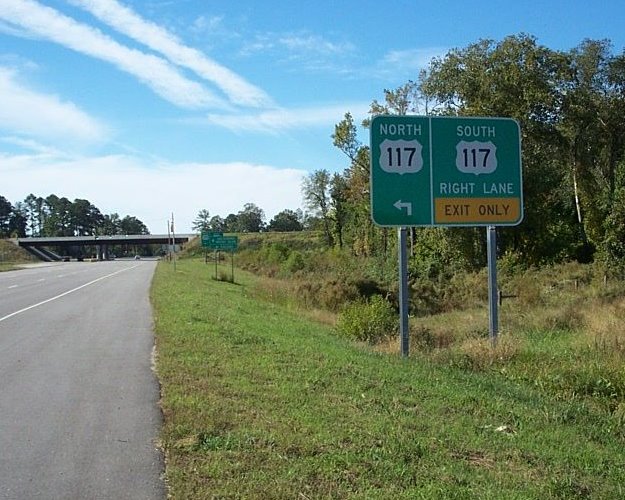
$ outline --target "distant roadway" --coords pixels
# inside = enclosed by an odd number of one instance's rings
[[[0,273],[0,499],[165,499],[166,493],[161,476],[164,470],[163,459],[156,446],[161,420],[158,382],[151,368],[151,356],[153,345],[152,318],[148,292],[156,262],[147,260],[56,263],[24,270]]]

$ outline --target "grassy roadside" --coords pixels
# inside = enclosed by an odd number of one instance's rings
[[[162,385],[165,423],[161,438],[167,459],[167,477],[172,498],[622,498],[625,494],[625,456],[622,424],[583,400],[558,398],[522,377],[513,378],[499,370],[474,372],[440,366],[417,353],[407,361],[338,339],[329,326],[309,321],[301,313],[256,297],[254,276],[236,271],[237,285],[212,280],[213,269],[199,260],[181,260],[175,273],[171,265],[160,263],[154,278],[152,293],[158,349],[158,372]]]
[[[27,263],[34,261],[33,257],[24,250],[8,240],[0,239],[0,272],[20,269],[19,264]]]

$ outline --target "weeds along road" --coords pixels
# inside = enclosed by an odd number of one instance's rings
[[[152,318],[148,292],[156,261],[141,260],[88,263],[64,263],[0,274],[0,499],[88,499],[164,499],[166,491],[161,480],[163,460],[155,445],[161,423],[158,382],[150,367],[153,342]]]

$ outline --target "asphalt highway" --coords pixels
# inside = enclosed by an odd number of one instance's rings
[[[151,365],[153,345],[152,318],[148,292],[156,262],[144,260],[128,261],[58,263],[19,271],[0,273],[0,499],[165,499],[166,491],[161,477],[164,469],[163,459],[155,444],[161,424],[158,382]]]

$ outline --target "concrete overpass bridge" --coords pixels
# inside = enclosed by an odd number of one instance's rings
[[[47,261],[61,260],[61,256],[53,252],[50,247],[65,249],[80,247],[94,247],[98,260],[104,260],[110,257],[110,247],[117,245],[165,245],[172,244],[172,236],[164,234],[162,235],[107,235],[62,237],[41,237],[19,238],[14,242],[42,260]],[[182,245],[197,237],[197,234],[175,235],[174,245]]]

